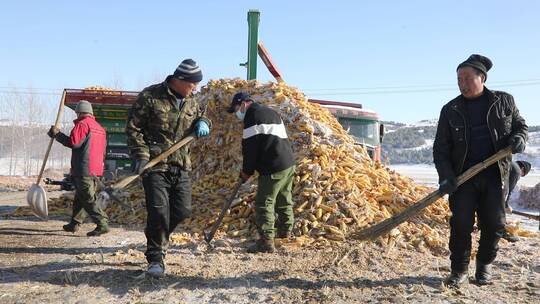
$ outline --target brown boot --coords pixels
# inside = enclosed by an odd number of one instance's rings
[[[274,240],[272,239],[267,239],[261,238],[256,241],[254,245],[250,246],[247,250],[248,253],[272,253],[275,251]]]

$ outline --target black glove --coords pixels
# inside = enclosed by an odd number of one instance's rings
[[[511,146],[512,152],[513,154],[518,153],[522,153],[525,149],[525,143],[524,139],[520,136],[511,136],[509,140],[509,145]]]
[[[251,176],[245,173],[246,172],[241,171],[239,177],[242,181],[244,184],[250,177]]]
[[[446,194],[451,194],[456,191],[456,190],[458,187],[457,183],[457,179],[453,176],[451,177],[446,179],[442,181],[439,185],[439,192]]]
[[[148,162],[148,160],[144,159],[137,159],[135,164],[134,171],[135,173],[140,175],[141,174],[144,172],[144,168]]]
[[[59,129],[54,126],[51,126],[48,132],[47,131],[47,135],[51,138],[56,138],[56,137],[60,131]]]

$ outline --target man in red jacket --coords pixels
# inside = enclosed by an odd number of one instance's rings
[[[92,106],[88,101],[82,100],[77,105],[75,109],[78,118],[74,122],[74,127],[71,131],[70,136],[64,135],[57,127],[52,126],[47,134],[65,146],[72,149],[71,166],[71,173],[75,188],[75,199],[73,205],[73,211],[71,220],[69,224],[62,226],[64,230],[70,232],[76,232],[88,214],[97,226],[94,230],[87,233],[87,236],[97,236],[109,232],[108,223],[108,219],[104,211],[95,203],[96,199],[96,190],[97,178],[103,175],[105,150],[106,146],[106,132],[96,120],[93,114]]]

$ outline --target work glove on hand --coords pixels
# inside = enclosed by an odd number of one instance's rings
[[[511,147],[512,151],[513,154],[518,153],[522,153],[525,149],[525,143],[524,139],[520,136],[512,136],[511,138],[510,136],[509,142],[508,142]]]
[[[251,176],[246,173],[242,171],[241,170],[239,177],[242,181],[244,183],[250,178],[250,177]]]
[[[144,172],[144,168],[148,162],[148,160],[142,159],[137,159],[135,165],[134,171],[135,173],[140,175],[141,174]]]
[[[458,187],[457,183],[457,179],[453,176],[442,181],[439,185],[439,192],[446,194],[451,194],[456,191],[456,190]]]
[[[207,122],[203,120],[200,120],[196,123],[195,128],[196,126],[195,132],[196,136],[200,138],[200,137],[204,137],[209,135],[210,130]]]
[[[56,138],[56,134],[57,136],[59,132],[60,134],[60,130],[54,126],[51,126],[48,132],[47,131],[47,135],[51,138]]]

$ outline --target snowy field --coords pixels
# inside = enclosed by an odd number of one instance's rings
[[[438,176],[436,171],[435,166],[431,165],[419,164],[398,164],[394,165],[389,165],[390,169],[394,170],[399,173],[403,175],[407,176],[411,178],[416,182],[420,184],[431,186],[435,187],[438,183]],[[540,167],[533,167],[527,176],[520,178],[518,185],[521,186],[530,187],[534,186],[540,182]],[[534,162],[534,165],[538,163],[539,159]]]
[[[28,175],[37,175],[39,171],[42,161],[42,159],[33,159],[30,164],[28,164],[27,172],[25,172],[25,166],[23,158],[16,158],[12,160],[9,158],[0,158],[0,176],[3,175],[21,176]],[[65,170],[66,168],[69,172],[69,158],[65,158],[63,162],[57,159],[49,159],[47,163],[46,169]]]

